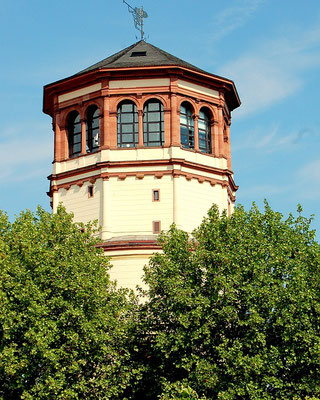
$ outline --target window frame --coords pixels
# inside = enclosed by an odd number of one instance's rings
[[[160,202],[160,189],[153,189],[152,192],[152,201],[155,202]],[[155,193],[158,193],[158,199],[156,199]]]
[[[81,121],[80,114],[77,110],[73,110],[68,114],[67,119],[67,125],[68,147],[68,152],[69,158],[74,158],[79,156],[82,152],[82,125]],[[76,145],[80,145],[80,150],[78,151],[74,151]],[[76,136],[79,137],[78,141],[74,141]],[[75,128],[77,128],[80,130],[75,132]],[[77,122],[75,120],[79,119]]]
[[[180,142],[182,147],[188,149],[190,149],[194,150],[195,146],[195,142],[194,115],[194,111],[192,106],[190,102],[185,101],[181,103],[180,108]],[[186,142],[189,143],[186,145],[182,139],[182,137],[186,137],[187,138]],[[186,124],[182,122],[182,117],[184,116],[186,120]],[[182,132],[182,128],[186,129],[187,130],[187,134],[186,134]],[[186,112],[184,113],[181,108],[185,108]]]
[[[164,108],[163,104],[160,100],[156,99],[149,99],[144,103],[143,112],[143,141],[144,147],[162,147],[164,144]],[[159,124],[160,130],[158,131],[152,131],[151,126],[153,124]],[[158,111],[150,109],[150,105],[155,105],[156,103],[159,107]],[[152,135],[157,135],[157,140],[151,140],[150,137]]]
[[[139,140],[139,120],[137,106],[135,102],[131,100],[123,100],[118,104],[117,109],[117,148],[133,148],[138,146]],[[127,115],[132,115],[132,122],[126,122],[122,121],[122,118]],[[122,111],[121,108],[125,105],[132,105],[132,111]],[[122,140],[124,135],[132,135],[132,140],[127,142]],[[132,130],[128,132],[123,132],[123,128],[126,126],[131,126]]]
[[[160,234],[161,232],[161,221],[157,220],[153,221],[152,222],[152,228],[153,234]],[[156,228],[156,224],[158,224],[158,229],[159,227],[158,231]]]
[[[199,112],[198,123],[198,143],[199,151],[203,153],[210,154],[212,154],[212,142],[211,123],[211,119],[210,110],[206,107],[202,107]],[[199,145],[204,140],[200,140],[200,132],[204,134],[204,137],[205,147]],[[201,120],[205,124],[205,129],[200,128],[200,124]],[[203,113],[204,114],[206,118],[201,118],[201,113]]]
[[[100,145],[100,112],[99,107],[95,104],[91,104],[93,105],[88,106],[86,110],[86,153],[88,154],[96,152],[99,149]],[[97,134],[98,140],[98,144],[94,146],[93,144],[94,138],[94,134]],[[99,121],[98,122],[97,126],[93,126],[95,121]],[[95,117],[96,112],[98,112],[96,116]]]

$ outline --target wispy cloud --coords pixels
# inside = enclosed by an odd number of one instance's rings
[[[316,199],[314,198],[320,199],[320,159],[316,159],[306,164],[298,170],[297,178],[305,188],[308,188],[308,190],[304,190],[304,197],[311,199]]]
[[[242,107],[236,112],[238,116],[244,116],[265,109],[276,102],[281,100],[297,92],[304,84],[306,80],[305,72],[320,66],[320,27],[312,28],[307,30],[304,26],[301,30],[295,30],[289,37],[283,38],[276,38],[261,42],[259,47],[243,55],[222,67],[220,71],[222,75],[232,77],[237,84],[242,100]]]
[[[243,0],[240,5],[238,2],[224,9],[219,13],[215,17],[212,24],[215,28],[214,33],[210,37],[211,41],[215,41],[219,40],[228,35],[235,30],[245,25],[247,22],[254,14],[261,5],[267,1],[265,0]]]
[[[5,180],[18,181],[32,179],[39,176],[43,176],[44,172],[42,167],[44,164],[50,166],[50,162],[52,158],[53,146],[53,140],[48,134],[48,129],[41,124],[34,123],[29,126],[17,124],[2,132],[0,140],[0,182]]]
[[[234,141],[232,147],[232,151],[239,151],[252,149],[258,152],[262,151],[265,153],[272,153],[277,151],[286,152],[296,149],[296,145],[298,145],[309,137],[314,137],[319,135],[311,128],[305,128],[291,132],[284,132],[281,128],[279,124],[274,124],[270,126],[264,126],[264,129],[259,128],[251,130],[243,137],[238,141]]]

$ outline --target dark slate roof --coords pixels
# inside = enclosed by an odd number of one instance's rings
[[[76,74],[77,75],[96,70],[107,68],[128,68],[133,67],[156,66],[182,66],[200,72],[207,73],[207,72],[174,56],[151,44],[142,40],[134,44],[107,58],[83,70]]]

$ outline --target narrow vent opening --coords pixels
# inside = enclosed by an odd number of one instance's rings
[[[146,56],[147,54],[147,52],[145,51],[133,51],[130,56],[131,57],[139,57]]]
[[[159,221],[153,221],[153,234],[159,234],[161,230],[161,222]]]
[[[89,187],[88,185],[88,197],[91,198],[94,196],[94,187],[90,185]]]
[[[160,190],[156,189],[154,189],[153,192],[153,199],[154,203],[156,201],[160,201]]]

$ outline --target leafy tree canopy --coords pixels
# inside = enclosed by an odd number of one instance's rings
[[[297,217],[290,216],[285,221],[280,213],[272,211],[266,202],[264,213],[260,212],[255,205],[247,212],[239,205],[231,217],[220,216],[217,207],[212,208],[191,241],[187,234],[173,226],[167,234],[162,234],[160,240],[163,247],[163,254],[155,254],[145,270],[145,280],[149,287],[148,294],[149,300],[143,307],[144,322],[148,340],[141,340],[142,354],[148,354],[148,370],[140,390],[140,398],[183,399],[211,399],[230,400],[241,399],[264,400],[278,399],[313,400],[320,398],[320,269],[320,247],[310,226],[310,220],[301,216],[301,208]]]
[[[116,289],[108,277],[109,262],[101,250],[95,248],[96,241],[93,237],[94,226],[90,224],[85,226],[72,223],[72,215],[67,214],[61,206],[57,213],[53,215],[39,208],[36,214],[27,211],[22,214],[11,224],[4,213],[0,213],[0,399],[110,399],[123,398],[123,393],[130,385],[130,380],[138,378],[139,370],[135,368],[130,359],[128,339],[134,326],[134,318],[135,302],[128,300],[125,292]]]

